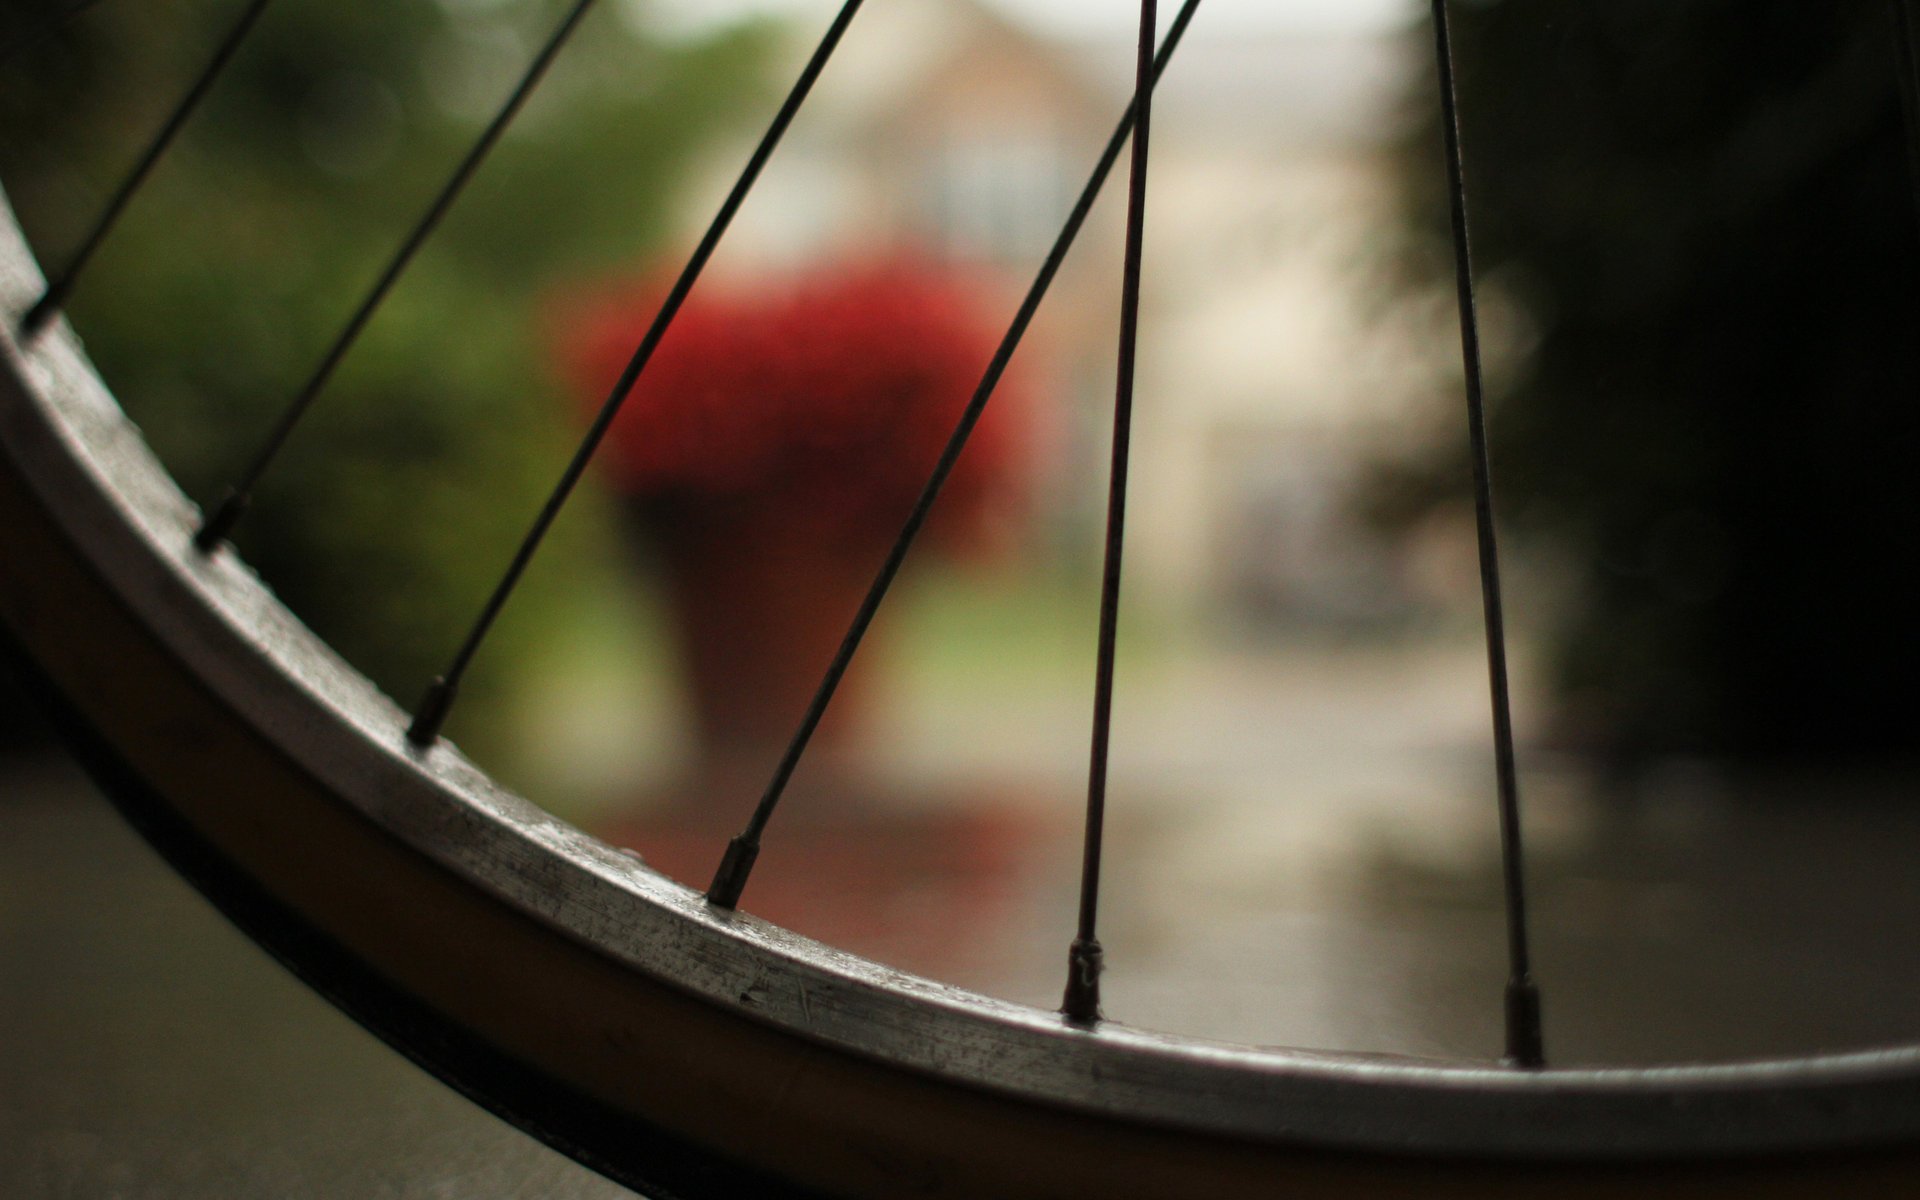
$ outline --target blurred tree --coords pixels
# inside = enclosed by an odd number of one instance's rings
[[[646,33],[643,9],[609,0],[589,15],[520,119],[411,269],[271,473],[237,539],[248,560],[315,629],[406,704],[443,664],[554,477],[577,430],[570,405],[550,394],[540,315],[567,281],[624,268],[653,252],[683,167],[717,124],[765,106],[761,72],[773,48],[772,29],[749,25],[699,41],[666,43]],[[85,278],[70,310],[104,375],[192,497],[207,503],[241,465],[558,19],[561,0],[404,0],[367,6],[281,0],[268,13]],[[0,73],[0,177],[44,261],[57,264],[240,8],[235,0],[179,0],[166,4],[102,3],[13,54]],[[567,521],[505,621],[454,727],[469,741],[490,733],[488,700],[511,684],[516,651],[536,638],[592,534],[591,522]],[[34,24],[66,1],[0,2],[0,39]]]
[[[1914,751],[1920,652],[1907,579],[1919,537],[1920,253],[1888,5],[1736,1],[1455,0],[1468,183],[1478,272],[1523,309],[1535,340],[1497,396],[1492,428],[1502,520],[1519,538],[1553,545],[1573,567],[1551,643],[1561,734],[1574,744],[1629,755],[1691,750],[1743,758],[1908,756]],[[1414,268],[1432,280],[1451,268],[1431,71],[1418,94],[1425,118],[1402,145],[1404,204],[1423,247]],[[1429,476],[1465,491],[1462,456]]]

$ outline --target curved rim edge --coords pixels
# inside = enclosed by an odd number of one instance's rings
[[[404,740],[405,715],[305,629],[230,552],[203,558],[190,545],[196,515],[101,383],[62,321],[23,347],[13,329],[41,283],[9,209],[0,225],[0,443],[100,574],[148,619],[158,639],[293,761],[402,843],[551,928],[644,975],[822,1046],[1026,1101],[1163,1128],[1318,1149],[1492,1158],[1629,1160],[1706,1154],[1747,1155],[1912,1143],[1920,1132],[1920,1047],[1748,1064],[1523,1072],[1488,1064],[1456,1064],[1225,1045],[1165,1037],[1112,1023],[1084,1031],[1048,1014],[895,972],[751,918],[712,909],[696,894],[501,789],[445,743],[422,755]]]

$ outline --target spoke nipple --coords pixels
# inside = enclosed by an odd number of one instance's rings
[[[1506,990],[1507,1065],[1521,1069],[1536,1070],[1545,1066],[1540,993],[1532,978],[1523,975],[1510,978]]]
[[[60,297],[50,287],[20,319],[19,328],[22,334],[31,337],[39,334],[49,322],[60,307]]]
[[[406,735],[409,742],[418,748],[427,748],[435,742],[457,696],[457,685],[443,677],[436,677],[425,692]]]
[[[1068,1021],[1077,1025],[1091,1026],[1101,1020],[1099,979],[1104,967],[1103,949],[1097,940],[1077,938],[1071,945],[1069,957],[1069,976],[1061,1011]]]
[[[193,546],[203,554],[213,554],[229,535],[249,506],[250,498],[245,494],[229,488],[211,514],[204,519],[193,539]]]
[[[736,909],[760,850],[758,839],[744,833],[731,839],[706,896],[707,902],[713,906],[728,909]]]

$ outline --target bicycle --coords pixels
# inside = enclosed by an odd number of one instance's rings
[[[1658,1187],[1680,1195],[1782,1195],[1814,1184],[1895,1191],[1911,1180],[1920,1102],[1920,1048],[1721,1067],[1573,1070],[1545,1067],[1529,985],[1510,988],[1510,1064],[1457,1064],[1244,1048],[1164,1038],[1099,1019],[1097,941],[1084,923],[1062,1014],[1036,1012],[903,976],[808,942],[736,911],[764,821],[736,842],[706,895],[678,886],[500,789],[436,737],[455,687],[443,682],[405,714],[307,632],[218,542],[242,505],[201,515],[150,456],[47,302],[53,294],[12,222],[0,231],[0,307],[7,315],[0,389],[0,542],[9,569],[0,609],[69,735],[142,832],[243,927],[332,1000],[458,1088],[613,1177],[660,1194],[1050,1195],[1377,1194],[1593,1194]],[[1144,127],[1155,47],[1142,37],[1137,112]]]

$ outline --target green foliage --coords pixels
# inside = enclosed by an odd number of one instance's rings
[[[688,45],[651,41],[614,0],[591,12],[525,112],[392,296],[276,466],[237,538],[243,553],[306,621],[405,704],[444,663],[564,461],[576,430],[571,405],[551,392],[546,312],[567,281],[627,268],[655,249],[677,184],[703,134],[763,101],[759,72],[772,43],[757,26]],[[553,0],[400,0],[372,5],[279,0],[85,278],[70,310],[103,374],[192,497],[209,502],[243,463],[531,57],[562,10]],[[237,2],[101,5],[26,51],[0,75],[0,176],[45,261],[57,263],[239,9]],[[465,740],[486,740],[522,652],[544,637],[582,571],[594,569],[591,496],[586,519],[563,522],[475,674],[454,726]],[[0,29],[21,29],[50,4],[0,7]]]
[[[1738,0],[1505,0],[1459,0],[1455,14],[1469,186],[1480,275],[1521,300],[1540,336],[1492,418],[1503,515],[1518,532],[1554,544],[1575,567],[1554,647],[1566,731],[1621,753],[1698,750],[1748,757],[1911,754],[1920,641],[1912,636],[1906,577],[1920,533],[1920,425],[1912,417],[1920,374],[1920,254],[1888,5]],[[1408,220],[1426,238],[1428,262],[1447,260],[1436,116],[1404,145]]]

